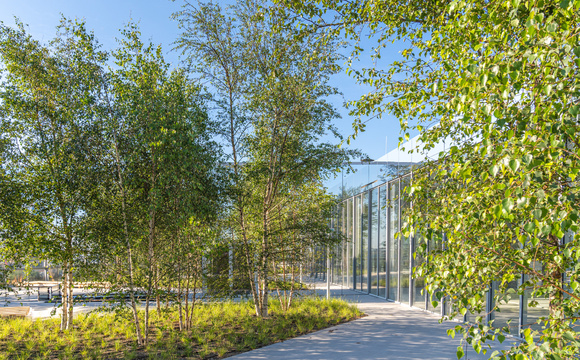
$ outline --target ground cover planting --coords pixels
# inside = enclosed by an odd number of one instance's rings
[[[213,302],[196,305],[193,314],[193,327],[189,330],[179,330],[179,313],[176,307],[163,307],[161,312],[151,311],[151,330],[148,345],[138,346],[131,312],[127,309],[108,313],[96,312],[76,317],[73,329],[66,331],[59,331],[59,319],[38,320],[22,319],[0,319],[0,359],[214,359],[219,359],[241,352],[247,351],[330,326],[364,316],[356,307],[342,300],[334,299],[329,300],[309,297],[297,300],[291,308],[283,312],[277,299],[271,299],[269,318],[257,317],[252,302]]]

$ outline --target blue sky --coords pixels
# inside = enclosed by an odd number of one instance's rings
[[[9,26],[14,26],[14,15],[29,26],[30,33],[39,40],[48,41],[53,37],[62,14],[68,18],[77,18],[86,20],[87,28],[93,30],[97,38],[106,50],[116,47],[116,39],[121,28],[130,20],[138,22],[144,39],[162,45],[168,61],[174,64],[179,62],[179,56],[171,50],[171,43],[180,35],[176,22],[170,19],[171,14],[180,9],[181,1],[159,0],[98,0],[94,1],[74,0],[0,0],[0,21]],[[398,120],[390,115],[379,119],[369,120],[365,133],[360,133],[355,140],[351,142],[351,146],[360,149],[374,159],[378,158],[385,153],[385,140],[388,136],[388,151],[394,149],[397,145],[400,129]],[[335,124],[345,137],[352,134],[352,118],[342,106],[343,100],[354,100],[369,90],[358,85],[344,71],[332,78],[332,84],[343,93],[343,97],[336,97],[330,100],[343,116]],[[384,53],[381,66],[386,66],[393,59],[398,57],[401,46],[393,46]],[[371,63],[361,63],[366,66]]]

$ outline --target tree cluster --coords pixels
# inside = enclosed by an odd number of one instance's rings
[[[175,45],[185,53],[188,66],[172,66],[164,60],[162,47],[143,42],[137,25],[129,23],[121,33],[117,50],[104,51],[84,23],[63,19],[54,40],[46,44],[32,38],[21,23],[14,28],[0,24],[0,61],[2,65],[0,91],[0,235],[2,260],[15,266],[41,258],[62,269],[62,331],[72,327],[75,282],[85,280],[131,307],[139,345],[148,343],[151,303],[161,312],[163,301],[178,307],[180,328],[187,329],[192,325],[193,308],[200,292],[217,296],[239,290],[250,291],[258,316],[268,316],[268,293],[277,286],[284,309],[291,305],[297,272],[309,246],[337,241],[327,221],[335,201],[324,189],[321,182],[353,154],[320,138],[338,136],[330,121],[338,116],[325,98],[337,92],[326,84],[329,76],[338,70],[334,48],[316,42],[314,37],[295,42],[291,33],[278,30],[288,19],[273,16],[256,2],[242,2],[225,11],[212,4],[184,5],[184,11],[175,15],[185,31]]]

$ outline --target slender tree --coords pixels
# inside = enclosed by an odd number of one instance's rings
[[[10,191],[27,189],[23,193],[26,200],[22,205],[32,229],[19,234],[25,238],[11,243],[23,247],[19,253],[27,252],[50,260],[63,267],[63,281],[62,285],[63,305],[61,329],[68,329],[72,326],[73,310],[73,272],[82,262],[78,261],[86,234],[84,228],[85,215],[82,210],[91,188],[90,175],[92,169],[87,159],[96,135],[93,126],[94,110],[102,84],[101,69],[106,57],[100,50],[94,36],[85,29],[84,24],[62,19],[57,37],[47,45],[42,44],[27,34],[23,25],[19,23],[15,29],[4,26],[0,28],[0,57],[4,65],[5,82],[1,91],[2,121],[3,137],[9,141],[11,156],[11,176],[18,177],[17,187]]]
[[[144,343],[149,339],[149,305],[151,299],[158,299],[158,310],[162,283],[173,284],[168,277],[175,274],[175,250],[181,247],[180,242],[188,240],[184,232],[192,218],[202,221],[209,219],[217,210],[218,190],[220,185],[218,165],[220,150],[211,139],[210,123],[204,110],[199,90],[181,69],[170,70],[162,55],[161,48],[141,42],[139,30],[131,23],[123,32],[124,37],[120,42],[120,48],[113,54],[118,68],[111,70],[111,141],[112,173],[121,207],[129,273],[129,286],[137,285],[145,290]],[[140,328],[136,307],[133,305],[135,322]]]
[[[289,19],[275,12],[265,11],[260,2],[242,1],[225,11],[215,5],[201,3],[196,6],[186,3],[183,12],[177,14],[184,32],[178,43],[185,52],[205,66],[201,73],[216,90],[223,120],[222,127],[228,135],[232,158],[234,194],[231,200],[236,214],[237,239],[245,260],[244,267],[249,281],[257,315],[264,317],[268,316],[268,283],[271,277],[271,263],[274,246],[272,219],[276,210],[290,190],[306,182],[326,176],[348,157],[346,152],[333,145],[320,143],[319,139],[326,134],[337,135],[329,122],[338,115],[324,99],[337,92],[326,84],[329,76],[337,71],[335,45],[317,43],[313,36],[297,41],[288,33],[273,31]],[[239,144],[243,145],[243,158],[240,157]]]

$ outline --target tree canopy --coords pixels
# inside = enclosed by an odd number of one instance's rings
[[[580,1],[524,1],[516,0],[466,1],[366,1],[362,2],[281,0],[292,10],[291,14],[303,19],[299,34],[318,33],[321,39],[345,36],[353,42],[352,59],[367,55],[358,45],[366,35],[376,44],[369,56],[378,59],[392,41],[403,41],[409,46],[401,52],[402,59],[384,68],[349,69],[359,81],[374,87],[374,91],[352,103],[351,113],[359,117],[354,130],[360,129],[360,116],[394,114],[400,121],[404,136],[410,129],[417,129],[426,151],[445,140],[449,149],[435,161],[425,161],[422,168],[413,172],[413,183],[407,190],[413,205],[406,221],[404,234],[424,237],[425,242],[445,239],[444,246],[426,255],[426,245],[417,250],[429,259],[416,274],[425,276],[429,291],[453,300],[453,316],[482,312],[486,292],[492,282],[497,288],[494,296],[496,311],[505,302],[508,283],[519,279],[516,294],[530,293],[534,298],[548,298],[550,312],[540,319],[543,329],[535,330],[524,324],[524,343],[501,356],[524,354],[533,358],[572,358],[580,349],[579,335],[573,330],[580,310],[580,287],[577,279],[580,266],[578,188],[575,180],[580,168],[578,104],[580,52],[578,28]],[[474,325],[462,328],[464,336],[479,353],[484,341],[499,336],[499,330],[488,326],[483,315]],[[537,306],[537,302],[530,301],[528,307]]]

